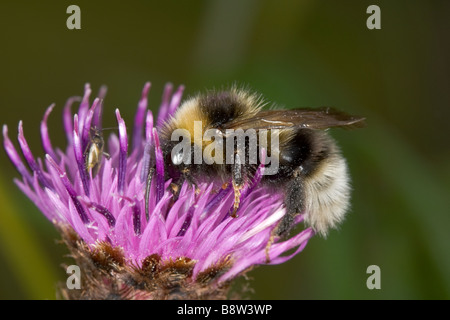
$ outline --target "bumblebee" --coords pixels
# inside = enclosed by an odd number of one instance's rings
[[[283,192],[286,213],[273,232],[274,236],[284,236],[288,234],[293,225],[295,216],[301,213],[305,214],[304,222],[324,237],[342,221],[349,206],[350,192],[349,177],[347,165],[336,143],[326,131],[329,127],[356,128],[364,126],[364,118],[350,115],[331,108],[278,109],[262,110],[266,103],[261,95],[239,87],[233,87],[228,90],[207,92],[188,99],[180,106],[174,115],[159,130],[161,147],[165,161],[167,178],[172,178],[179,187],[185,181],[193,185],[205,180],[209,181],[232,182],[235,195],[233,217],[238,215],[240,192],[245,184],[251,180],[260,164],[250,162],[252,146],[263,146],[269,157],[277,159],[277,171],[272,174],[264,175],[259,183],[276,192]],[[229,134],[237,130],[244,132],[251,131],[256,134],[256,140],[245,139],[243,151],[239,148],[234,135]],[[182,137],[191,146],[190,151],[175,151]],[[216,146],[219,137],[224,145],[232,146],[232,150],[223,151]],[[268,142],[262,140],[260,133],[265,132],[271,137]],[[215,139],[204,139],[208,132],[213,132]],[[218,156],[231,161],[211,161]],[[174,140],[174,132],[181,130],[182,135],[177,135]],[[201,162],[195,157],[202,153]],[[275,148],[272,143],[275,139],[278,143]],[[147,184],[149,190],[150,178]]]

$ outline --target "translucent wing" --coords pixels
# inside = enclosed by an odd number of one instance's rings
[[[257,130],[268,129],[283,129],[293,127],[298,127],[316,129],[325,129],[335,127],[340,127],[350,129],[363,127],[365,118],[354,116],[348,114],[329,107],[322,107],[320,108],[288,109],[289,110],[272,110],[262,111],[258,113],[253,117],[245,119],[238,119],[224,124],[223,129],[253,129]]]

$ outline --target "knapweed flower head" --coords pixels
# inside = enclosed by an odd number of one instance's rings
[[[118,126],[118,134],[113,133],[103,139],[102,120],[106,90],[103,86],[97,97],[90,103],[91,87],[86,84],[83,97],[71,97],[63,108],[63,122],[68,144],[65,151],[53,148],[48,132],[47,120],[54,107],[50,106],[45,113],[40,128],[45,157],[36,158],[26,140],[22,120],[18,127],[18,140],[22,157],[14,146],[8,135],[8,127],[3,125],[4,149],[22,177],[14,182],[40,210],[61,232],[63,238],[81,271],[81,290],[71,290],[62,286],[62,298],[105,299],[210,299],[225,298],[231,281],[257,265],[282,263],[290,259],[302,250],[314,233],[310,227],[287,239],[273,238],[271,232],[286,212],[282,195],[271,192],[257,185],[265,168],[261,165],[253,179],[242,192],[238,217],[232,217],[234,193],[231,187],[215,181],[200,183],[196,188],[185,181],[175,196],[171,181],[165,179],[165,165],[157,133],[162,124],[173,115],[180,103],[184,87],[180,86],[173,94],[172,84],[166,84],[155,128],[152,112],[147,109],[147,98],[151,83],[146,83],[139,101],[133,127],[127,126],[118,109],[114,110]],[[152,163],[156,167],[150,187],[147,189],[147,179]],[[72,115],[72,105],[79,102],[78,111]],[[304,218],[298,214],[294,224],[299,224]]]

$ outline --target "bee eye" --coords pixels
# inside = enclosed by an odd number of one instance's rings
[[[175,165],[180,165],[183,161],[184,153],[183,149],[180,149],[178,152],[172,155],[172,163]]]

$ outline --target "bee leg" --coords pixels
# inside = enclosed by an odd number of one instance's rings
[[[281,220],[272,232],[268,242],[265,249],[266,255],[266,262],[269,263],[270,261],[269,253],[271,245],[273,244],[276,237],[283,237],[287,236],[293,225],[295,216],[303,211],[304,203],[304,191],[303,180],[297,171],[292,179],[286,188],[287,192],[285,202],[287,211]]]
[[[106,157],[109,161],[111,157],[109,153],[103,152],[102,152],[105,157]]]
[[[242,162],[239,153],[236,153],[235,158],[234,164],[232,172],[232,183],[234,191],[235,198],[233,207],[233,211],[231,215],[231,217],[236,218],[238,214],[236,214],[240,204],[241,189],[242,189],[244,184],[244,180],[242,175],[241,166]]]
[[[194,178],[191,174],[189,169],[187,168],[186,168],[181,171],[182,173],[182,177],[181,182],[179,185],[179,189],[181,189],[181,186],[185,180],[186,181],[192,186],[192,184],[195,188],[195,193],[198,195],[200,192],[200,190],[197,183]]]
[[[294,177],[288,185],[285,201],[287,211],[275,229],[274,231],[274,235],[282,237],[287,235],[291,229],[293,225],[295,216],[299,214],[303,211],[304,207],[304,186],[302,177],[298,173],[294,173]]]
[[[182,184],[184,183],[184,179],[181,179],[176,182],[172,183],[171,183],[170,187],[171,187],[173,197],[173,201],[177,201],[178,199]]]
[[[184,177],[184,173],[181,178],[180,178],[175,182],[171,183],[170,187],[171,187],[173,197],[173,201],[177,201],[183,184],[186,181],[188,181],[189,185],[193,185],[195,186],[196,194],[199,194],[200,190],[197,185],[195,181],[190,177],[189,178],[185,176]]]
[[[172,190],[172,194],[174,195],[179,193],[180,189],[180,185],[176,183],[171,183],[170,186]]]
[[[152,180],[153,178],[153,174],[155,170],[155,168],[154,167],[150,167],[148,172],[146,184],[145,195],[145,211],[147,222],[149,219],[149,198]]]

